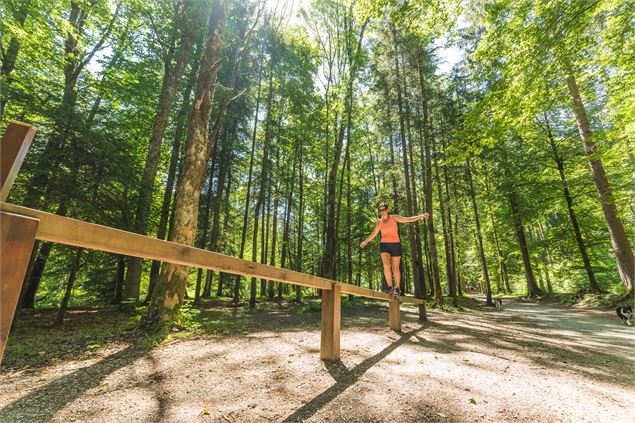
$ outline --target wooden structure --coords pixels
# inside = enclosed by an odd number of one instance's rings
[[[397,300],[388,294],[336,281],[233,257],[214,252],[175,243],[11,204],[4,202],[35,132],[35,128],[16,122],[10,122],[0,148],[2,159],[2,177],[0,211],[0,225],[2,232],[0,243],[1,266],[0,279],[0,362],[2,356],[22,285],[34,241],[39,240],[184,265],[315,288],[322,289],[321,339],[320,358],[326,360],[338,360],[340,356],[340,333],[341,293],[389,301],[389,324],[392,329],[400,331],[399,303],[406,302],[426,305],[422,299],[402,296]],[[14,147],[5,149],[5,144]],[[5,166],[10,166],[6,173]]]

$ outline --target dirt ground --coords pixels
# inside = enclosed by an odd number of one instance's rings
[[[8,368],[0,374],[0,422],[250,422],[254,421],[313,422],[615,422],[627,419],[635,399],[635,327],[625,327],[611,312],[587,311],[529,303],[506,303],[502,311],[480,309],[457,313],[429,310],[429,323],[419,324],[415,308],[402,306],[402,334],[388,329],[388,310],[384,304],[361,305],[342,309],[341,363],[323,363],[319,358],[319,311],[296,315],[287,306],[254,315],[239,333],[227,335],[204,335],[147,349],[130,339],[103,344],[88,358],[67,359],[42,367]]]

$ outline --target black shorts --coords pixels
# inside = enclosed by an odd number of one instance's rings
[[[379,247],[379,249],[380,253],[384,253],[382,252],[388,253],[393,257],[398,257],[402,255],[402,250],[401,243],[399,242],[380,242]]]

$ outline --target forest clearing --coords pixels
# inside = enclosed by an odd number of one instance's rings
[[[13,357],[0,378],[0,422],[65,421],[91,422],[294,421],[371,422],[576,421],[580,422],[619,421],[628,414],[634,398],[635,328],[621,325],[614,313],[507,300],[499,313],[483,306],[483,297],[477,306],[460,313],[441,310],[430,311],[430,323],[419,323],[414,307],[405,308],[401,334],[386,328],[387,308],[380,303],[355,303],[343,307],[341,362],[320,362],[315,353],[319,348],[319,312],[293,303],[269,305],[265,308],[202,307],[199,322],[206,316],[213,322],[223,313],[236,318],[230,326],[209,325],[207,330],[182,340],[177,338],[154,348],[148,348],[134,338],[123,335],[114,340],[98,342],[108,337],[94,332],[112,312],[96,312],[101,318],[88,317],[89,311],[72,311],[69,331],[79,331],[68,351],[45,365],[38,364],[38,357]],[[49,329],[34,322],[35,329],[19,330],[15,337],[21,345],[27,337],[43,339]],[[50,350],[56,351],[62,339],[56,331]]]

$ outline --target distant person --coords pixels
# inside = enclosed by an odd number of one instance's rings
[[[360,248],[364,248],[369,242],[373,240],[378,233],[381,232],[381,240],[379,246],[379,251],[383,266],[384,273],[388,286],[387,293],[397,296],[401,294],[400,285],[400,261],[402,253],[402,248],[398,233],[397,223],[412,223],[429,217],[428,213],[423,214],[411,217],[402,217],[398,215],[389,215],[387,203],[381,203],[378,208],[379,218],[372,233],[367,239],[360,243]],[[393,287],[391,272],[391,267],[395,282]]]

